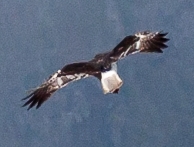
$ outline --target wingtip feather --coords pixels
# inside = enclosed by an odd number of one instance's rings
[[[48,90],[49,86],[48,84],[47,86],[39,88],[34,91],[26,97],[21,100],[27,100],[27,102],[23,103],[25,104],[21,106],[23,107],[28,106],[28,109],[26,110],[30,110],[33,106],[34,107],[35,105],[37,110],[44,102],[45,101],[50,97],[52,93],[56,91],[58,89],[53,88],[53,89]]]

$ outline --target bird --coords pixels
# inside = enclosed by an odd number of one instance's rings
[[[62,88],[75,81],[89,77],[93,76],[97,78],[101,83],[102,89],[104,94],[112,93],[113,94],[118,94],[119,90],[123,84],[123,81],[117,73],[117,62],[127,56],[132,54],[141,53],[163,53],[163,49],[167,48],[166,42],[170,40],[165,36],[169,33],[165,33],[162,31],[155,32],[147,31],[143,31],[124,37],[124,39],[110,51],[109,51],[95,55],[93,59],[85,62],[78,62],[65,65],[64,67],[56,72],[52,75],[44,82],[39,86],[34,89],[24,98],[22,100],[27,101],[21,106],[23,107],[28,106],[27,111],[33,107],[37,109],[48,99],[53,95],[53,93]]]

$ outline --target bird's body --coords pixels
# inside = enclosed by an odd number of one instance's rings
[[[112,50],[108,52],[104,53],[98,54],[91,60],[87,62],[82,62],[69,64],[65,66],[60,70],[59,70],[51,76],[39,87],[38,87],[27,96],[24,100],[29,99],[23,106],[29,105],[29,109],[36,105],[36,108],[39,108],[43,102],[47,100],[55,91],[66,86],[70,83],[88,77],[93,76],[99,79],[101,83],[104,94],[111,93],[118,93],[119,90],[123,83],[123,82],[117,73],[117,61],[125,57],[130,54],[133,54],[141,52],[153,52],[162,53],[162,50],[168,46],[164,44],[170,39],[165,38],[167,33],[156,32],[152,33],[147,31],[141,32],[131,36],[127,36]]]

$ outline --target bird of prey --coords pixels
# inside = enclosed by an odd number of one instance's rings
[[[133,35],[127,36],[113,49],[107,52],[98,54],[91,60],[87,62],[81,62],[69,64],[65,66],[49,77],[43,84],[36,88],[26,97],[21,100],[27,100],[23,107],[28,105],[28,110],[35,106],[37,110],[53,93],[62,88],[66,86],[70,83],[81,79],[93,76],[99,79],[101,83],[104,94],[111,93],[118,93],[119,90],[123,83],[121,79],[117,73],[117,61],[127,56],[127,55],[139,53],[144,52],[150,52],[163,53],[162,49],[169,47],[165,44],[169,39],[165,36],[169,33],[144,31],[145,32],[140,32]]]

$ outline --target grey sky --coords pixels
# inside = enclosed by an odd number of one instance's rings
[[[134,1],[128,0],[114,0],[96,1],[84,0],[81,2],[77,0],[36,0],[32,1],[28,0],[1,0],[0,5],[0,60],[1,64],[0,69],[1,100],[0,107],[0,146],[9,147],[59,146],[78,147],[82,146],[87,147],[96,147],[101,146],[106,147],[113,146],[117,147],[140,146],[145,147],[182,146],[186,147],[194,146],[194,99],[194,43],[193,39],[194,29],[194,3],[191,1],[175,0],[149,0],[145,1],[139,0]],[[168,42],[169,47],[165,50],[163,54],[142,54],[130,56],[118,63],[119,73],[124,82],[119,94],[115,95],[111,94],[107,95],[103,94],[100,83],[94,78],[88,78],[70,85],[54,94],[52,98],[42,105],[41,109],[28,111],[24,108],[20,108],[23,103],[19,100],[26,96],[26,91],[39,85],[51,74],[66,64],[91,59],[95,54],[112,49],[120,40],[126,36],[143,30],[160,31],[169,32],[168,38],[172,39]]]

